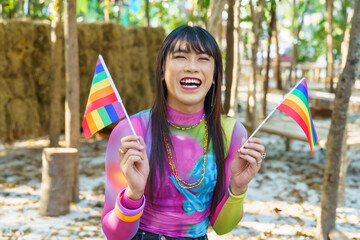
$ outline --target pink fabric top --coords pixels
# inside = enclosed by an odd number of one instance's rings
[[[220,213],[229,196],[227,191],[222,193],[223,199],[216,209],[214,214],[210,213],[211,201],[217,178],[216,161],[211,140],[208,148],[208,152],[206,156],[205,173],[204,181],[198,187],[187,189],[181,187],[173,175],[169,164],[165,164],[165,179],[157,179],[158,187],[155,198],[151,204],[144,198],[137,201],[132,201],[123,194],[126,183],[118,165],[118,150],[120,146],[122,137],[132,134],[126,118],[116,126],[110,136],[106,153],[106,174],[105,201],[102,216],[102,224],[103,230],[108,239],[116,239],[127,240],[132,238],[136,233],[138,228],[147,231],[174,237],[198,237],[206,234],[209,223],[215,224]],[[204,147],[205,121],[202,121],[199,125],[189,130],[180,130],[170,126],[171,138],[174,148],[173,157],[179,177],[187,183],[196,182],[201,176],[204,158]],[[224,132],[225,165],[226,173],[225,179],[227,179],[226,186],[230,185],[230,168],[231,162],[240,147],[241,139],[246,137],[246,131],[241,123],[230,118],[222,117],[222,125]],[[146,110],[131,117],[131,121],[136,133],[144,138],[147,149],[147,153],[149,160],[152,141],[151,136],[151,127],[149,123],[151,111]],[[194,114],[186,114],[168,107],[168,121],[184,127],[198,123],[203,115],[204,109]],[[239,215],[243,213],[231,213],[228,218],[220,219],[230,223],[235,221],[231,214]],[[126,217],[139,216],[140,213],[140,218],[133,221]],[[169,163],[166,155],[165,163]]]

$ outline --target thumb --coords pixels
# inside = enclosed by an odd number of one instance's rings
[[[246,140],[245,138],[242,138],[241,143],[241,147],[245,144]]]
[[[146,145],[142,137],[140,135],[139,138],[139,143],[142,144],[140,145],[144,147],[141,149],[141,151],[144,155],[145,153],[146,155]]]

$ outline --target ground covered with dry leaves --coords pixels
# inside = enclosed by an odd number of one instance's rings
[[[48,145],[48,141],[44,138],[23,141],[18,141],[11,144],[0,144],[0,239],[105,239],[101,229],[100,219],[104,197],[104,160],[106,145],[106,139],[94,139],[81,143],[80,154],[80,203],[72,204],[70,213],[64,216],[56,217],[41,217],[38,212],[40,196],[41,174],[42,163],[41,159],[42,149]],[[240,223],[231,233],[221,236],[216,235],[209,227],[208,235],[210,240],[223,239],[313,239],[316,227],[316,218],[319,213],[319,206],[321,191],[323,168],[325,161],[325,150],[317,146],[312,158],[306,142],[292,141],[290,151],[286,151],[284,140],[278,136],[262,134],[262,138],[267,150],[267,159],[261,171],[250,184],[245,203],[245,214],[243,219]],[[357,154],[349,168],[347,180],[346,199],[346,205],[338,209],[337,220],[337,228],[352,239],[360,239],[360,154]]]

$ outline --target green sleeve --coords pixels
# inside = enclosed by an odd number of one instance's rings
[[[214,231],[219,235],[225,234],[229,232],[239,223],[243,216],[243,204],[245,197],[246,193],[236,196],[232,194],[229,191],[228,195],[229,195],[216,220],[213,226]]]

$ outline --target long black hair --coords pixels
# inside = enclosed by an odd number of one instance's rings
[[[220,201],[225,191],[225,172],[223,135],[223,131],[221,125],[222,103],[221,98],[222,70],[222,61],[220,49],[211,34],[201,27],[192,27],[185,25],[179,27],[174,30],[166,37],[161,46],[158,55],[156,68],[155,85],[156,92],[154,104],[151,111],[151,118],[152,140],[150,160],[150,170],[147,187],[148,198],[152,199],[155,192],[155,188],[156,174],[160,174],[160,180],[164,175],[164,159],[166,159],[166,147],[164,137],[169,141],[171,147],[170,130],[167,121],[167,110],[166,106],[167,90],[164,78],[166,59],[168,55],[174,52],[177,43],[184,43],[188,51],[192,50],[198,53],[205,53],[214,58],[214,65],[213,83],[205,98],[204,109],[206,118],[208,125],[209,137],[209,141],[212,140],[214,152],[216,157],[217,171],[217,180],[212,200],[211,212],[214,213],[216,207]]]

